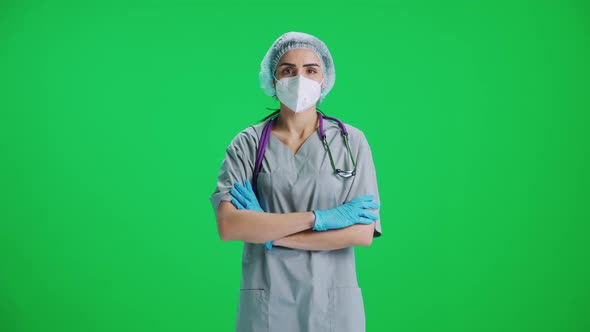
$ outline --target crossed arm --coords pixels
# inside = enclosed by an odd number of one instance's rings
[[[274,239],[274,245],[305,250],[333,250],[353,246],[369,246],[372,242],[375,223],[367,225],[357,224],[344,228],[319,232],[312,231],[315,221],[315,216],[314,212],[274,213],[261,212],[250,210],[238,210],[230,201],[221,201],[216,216],[219,235],[223,241],[238,240],[253,243],[263,243]]]

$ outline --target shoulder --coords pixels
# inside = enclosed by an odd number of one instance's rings
[[[249,148],[257,146],[261,136],[264,126],[268,122],[266,121],[254,124],[248,126],[236,134],[230,143],[231,147],[242,149]]]
[[[348,123],[343,123],[347,129],[350,143],[353,151],[358,151],[370,149],[370,147],[366,137],[364,131],[359,128]]]
[[[340,120],[348,132],[348,136],[351,147],[353,151],[357,151],[365,149],[369,146],[367,139],[363,130],[355,125],[348,122],[338,117],[335,117]],[[330,121],[324,121],[324,127],[326,128],[326,132],[331,131],[338,132],[340,131],[340,127],[336,121],[328,120]]]
[[[352,124],[339,117],[328,115],[329,116],[338,119],[344,126],[349,134],[350,139],[351,138],[356,137],[364,137],[364,134],[362,130],[355,125]],[[339,126],[338,122],[335,121],[331,119],[325,119],[324,122],[324,128],[327,130],[340,130],[340,126]]]
[[[343,123],[347,130],[351,139],[353,138],[366,140],[365,136],[364,132],[359,128],[349,123],[345,122],[343,122]]]
[[[364,131],[360,128],[348,122],[341,120],[340,121],[342,122],[348,133],[349,138],[351,142],[360,142],[365,143],[367,140]],[[339,128],[338,124],[332,121],[329,122],[331,123],[330,127],[333,127],[334,130],[339,130]]]

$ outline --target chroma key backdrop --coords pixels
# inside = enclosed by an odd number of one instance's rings
[[[363,130],[371,147],[378,180],[383,234],[367,247],[355,247],[358,282],[362,290],[368,332],[590,332],[589,158],[590,62],[590,4],[581,0],[388,1],[382,0],[348,1],[78,0],[65,1],[1,0],[0,15],[0,332],[140,332],[234,331],[238,306],[243,242],[220,240],[210,199],[228,143],[242,130],[270,113],[280,103],[264,94],[257,79],[261,61],[273,41],[288,30],[316,35],[329,46],[336,68],[336,84],[319,109]]]

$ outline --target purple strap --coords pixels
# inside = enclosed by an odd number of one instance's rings
[[[253,177],[253,181],[252,183],[253,189],[257,197],[260,199],[258,195],[257,188],[257,179],[261,168],[262,162],[268,141],[273,124],[276,118],[272,118],[274,119],[269,120],[265,126],[262,133],[260,140],[256,158],[256,162]]]

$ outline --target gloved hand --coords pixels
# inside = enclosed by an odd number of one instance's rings
[[[229,191],[233,198],[231,201],[236,208],[240,210],[252,210],[261,212],[265,212],[261,207],[251,185],[250,181],[247,178],[245,181],[245,186],[244,186],[238,182],[234,183],[234,187]],[[269,250],[273,249],[272,248],[273,241],[269,241],[264,243],[265,247]]]
[[[236,208],[241,209],[252,210],[261,212],[265,212],[261,207],[255,194],[252,188],[250,181],[247,178],[245,181],[245,186],[238,182],[234,183],[234,188],[231,189],[230,192],[233,197],[232,202]]]
[[[376,209],[380,207],[379,203],[373,202],[374,196],[373,194],[359,196],[344,204],[327,210],[313,210],[315,217],[315,223],[313,230],[318,231],[322,231],[347,227],[356,224],[371,224],[373,221],[378,219],[377,215],[364,209]]]

